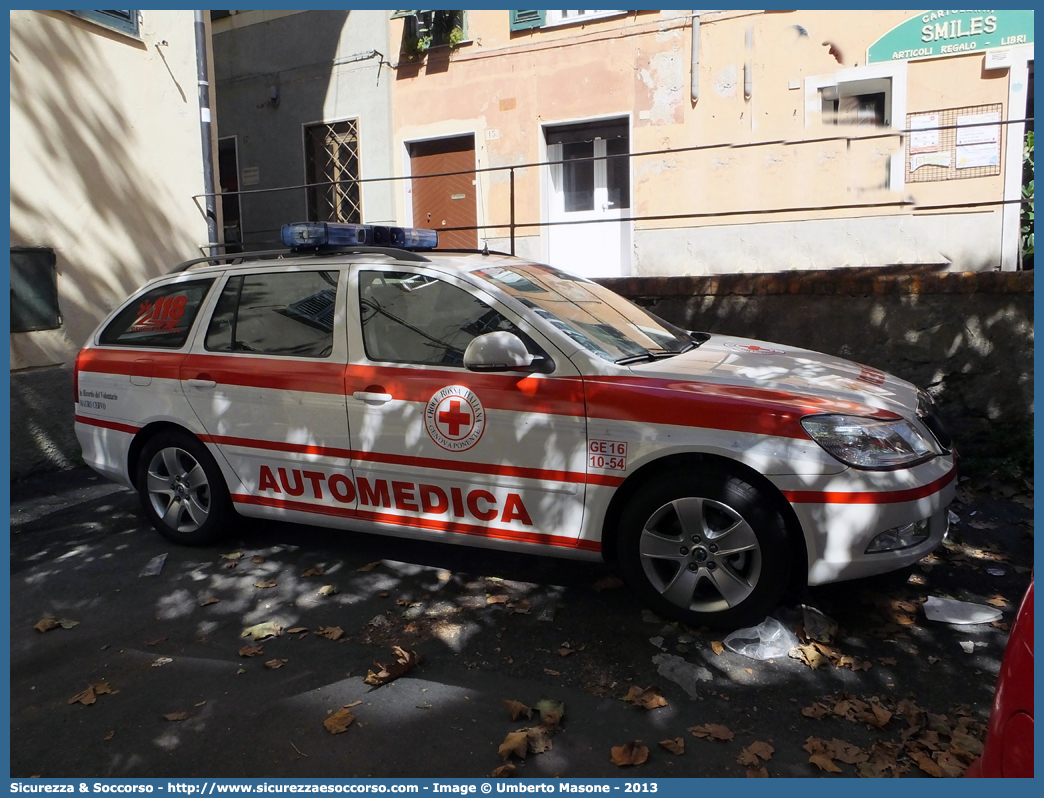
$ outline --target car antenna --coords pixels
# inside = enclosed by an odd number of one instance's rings
[[[484,245],[481,254],[488,257],[490,253],[488,245],[488,240],[484,240]]]

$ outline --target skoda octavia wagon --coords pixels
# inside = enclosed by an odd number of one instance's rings
[[[612,563],[652,609],[693,624],[740,625],[764,618],[794,579],[813,585],[882,573],[915,562],[941,543],[955,486],[956,456],[928,395],[902,379],[845,360],[784,345],[680,329],[592,282],[521,258],[477,252],[422,251],[438,241],[431,231],[303,222],[283,227],[285,250],[191,261],[144,286],[103,322],[76,358],[76,430],[85,461],[102,474],[139,492],[144,513],[163,536],[186,545],[212,543],[239,515]]]

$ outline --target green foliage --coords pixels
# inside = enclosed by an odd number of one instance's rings
[[[1020,223],[1021,241],[1021,255],[1023,259],[1033,256],[1034,252],[1034,131],[1029,131],[1026,135],[1024,154],[1022,196],[1023,200]]]
[[[455,26],[450,32],[448,38],[448,43],[451,48],[457,47],[464,39],[464,34],[463,29],[459,26]]]

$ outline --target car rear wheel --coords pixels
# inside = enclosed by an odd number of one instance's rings
[[[790,572],[792,552],[783,518],[773,502],[745,480],[729,473],[710,475],[692,470],[650,482],[635,495],[622,514],[619,568],[631,586],[660,614],[697,626],[704,625],[731,629],[760,622],[776,605],[786,589]]]
[[[202,545],[216,541],[228,530],[235,516],[226,485],[217,464],[205,446],[196,438],[186,433],[170,431],[158,434],[145,444],[139,460],[137,482],[138,491],[145,514],[156,529],[169,540],[183,545]]]

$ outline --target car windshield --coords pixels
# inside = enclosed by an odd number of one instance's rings
[[[674,355],[696,347],[702,340],[663,320],[594,282],[571,275],[549,266],[534,264],[524,264],[478,270],[475,274],[491,282],[521,302],[588,351],[603,359],[620,364],[625,364]]]

